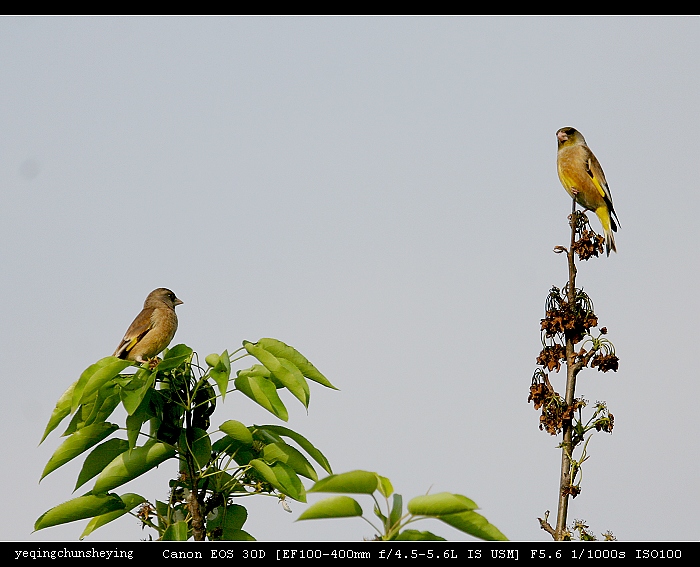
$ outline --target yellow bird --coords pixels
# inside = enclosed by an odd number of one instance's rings
[[[601,166],[594,154],[588,147],[582,134],[572,127],[565,127],[558,130],[556,134],[558,143],[557,160],[557,167],[559,179],[570,196],[575,199],[577,203],[586,209],[595,212],[601,223],[605,236],[606,250],[608,257],[611,250],[616,252],[616,248],[613,233],[617,231],[619,221],[613,207],[611,194]]]
[[[113,354],[116,357],[141,363],[156,356],[166,348],[172,340],[177,330],[178,322],[174,307],[183,303],[171,290],[164,288],[158,288],[151,292],[145,300],[143,309],[136,317],[127,330],[123,339]]]

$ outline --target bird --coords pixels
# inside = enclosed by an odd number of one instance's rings
[[[601,223],[605,236],[606,252],[608,257],[611,250],[617,252],[613,232],[617,231],[619,220],[614,210],[611,194],[602,169],[598,160],[588,146],[582,134],[573,127],[562,127],[556,133],[558,143],[557,158],[557,167],[559,179],[567,192],[579,205],[588,210],[594,211]]]
[[[172,291],[166,288],[157,288],[148,294],[142,310],[131,323],[113,356],[118,358],[142,363],[156,356],[166,348],[172,340],[177,330],[178,322],[175,307],[183,303]]]

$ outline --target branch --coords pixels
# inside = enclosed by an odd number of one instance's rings
[[[555,539],[556,530],[549,524],[548,519],[550,512],[548,509],[545,513],[544,518],[538,518],[539,523],[541,528],[550,534]]]
[[[186,421],[187,423],[186,436],[187,445],[185,453],[190,482],[190,493],[188,499],[188,505],[192,518],[192,534],[195,541],[204,541],[206,534],[204,521],[204,517],[201,510],[198,487],[198,480],[196,472],[197,468],[195,465],[192,450],[193,445],[192,434],[191,414],[192,410],[189,407],[186,411]]]
[[[565,537],[569,498],[569,488],[571,484],[571,461],[572,439],[572,423],[565,423],[563,429],[561,466],[556,528],[550,533],[555,541],[563,541]],[[569,278],[567,285],[567,298],[570,306],[575,305],[576,293],[575,282],[576,272],[574,246],[576,235],[576,201],[572,197],[572,212],[570,218],[571,233],[570,244],[567,254]],[[582,367],[576,368],[574,345],[572,339],[567,337],[566,342],[566,355],[567,375],[565,401],[569,407],[574,403],[576,376]]]

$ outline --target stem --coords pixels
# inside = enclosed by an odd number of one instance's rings
[[[204,541],[206,533],[204,523],[204,517],[200,505],[198,487],[197,467],[195,466],[193,454],[192,455],[193,440],[192,436],[193,432],[191,422],[191,407],[186,410],[186,439],[187,445],[185,452],[186,461],[190,480],[190,494],[188,499],[189,509],[192,516],[192,534],[195,541]]]
[[[565,537],[569,498],[569,488],[571,484],[572,433],[572,425],[569,421],[563,427],[562,453],[559,496],[556,527],[553,536],[556,541],[562,541]],[[572,198],[571,235],[570,245],[567,253],[569,276],[567,291],[567,301],[572,308],[575,304],[576,294],[575,281],[577,269],[575,265],[573,248],[576,235],[576,201]],[[575,364],[575,357],[574,344],[571,338],[566,337],[566,358],[567,376],[565,396],[565,402],[569,407],[573,404],[575,392],[576,376],[581,366]]]

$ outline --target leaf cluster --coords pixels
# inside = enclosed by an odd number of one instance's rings
[[[406,529],[407,525],[422,519],[435,518],[463,532],[478,538],[491,541],[506,541],[506,537],[484,517],[475,511],[478,508],[474,501],[463,495],[444,492],[415,497],[408,502],[404,512],[402,495],[395,493],[389,479],[372,472],[358,470],[340,474],[332,475],[316,482],[309,492],[337,493],[344,494],[324,499],[313,504],[299,516],[298,520],[355,517],[363,517],[375,530],[374,540],[389,541],[409,540],[414,541],[445,539],[428,531]],[[345,494],[365,495],[373,499],[373,513],[380,522],[379,527],[363,516],[363,511],[359,501]]]
[[[285,422],[289,412],[277,391],[285,389],[307,408],[310,400],[308,380],[336,389],[300,352],[279,340],[266,338],[253,343],[246,340],[237,352],[207,355],[205,368],[198,365],[196,353],[183,344],[166,351],[162,359],[142,366],[109,356],[88,367],[59,399],[46,427],[42,441],[68,416],[73,415],[63,434],[65,439],[46,464],[41,478],[89,450],[76,481],[75,490],[94,479],[91,490],[51,509],[36,520],[35,530],[91,517],[81,537],[129,512],[157,531],[160,539],[232,539],[253,539],[242,527],[248,511],[234,499],[259,494],[305,502],[306,494],[300,476],[316,481],[318,477],[311,460],[328,473],[332,472],[327,459],[307,438],[288,428],[275,425],[248,425],[229,419],[211,432],[211,419],[219,398],[222,402],[227,394],[237,390]],[[113,491],[170,459],[178,459],[179,475],[170,482],[170,500],[152,504],[136,493],[117,494]],[[231,363],[250,355],[257,363],[231,377]],[[127,413],[124,428],[108,421],[116,408],[121,405]],[[111,436],[120,431],[125,437]],[[124,372],[135,365],[135,372]]]

